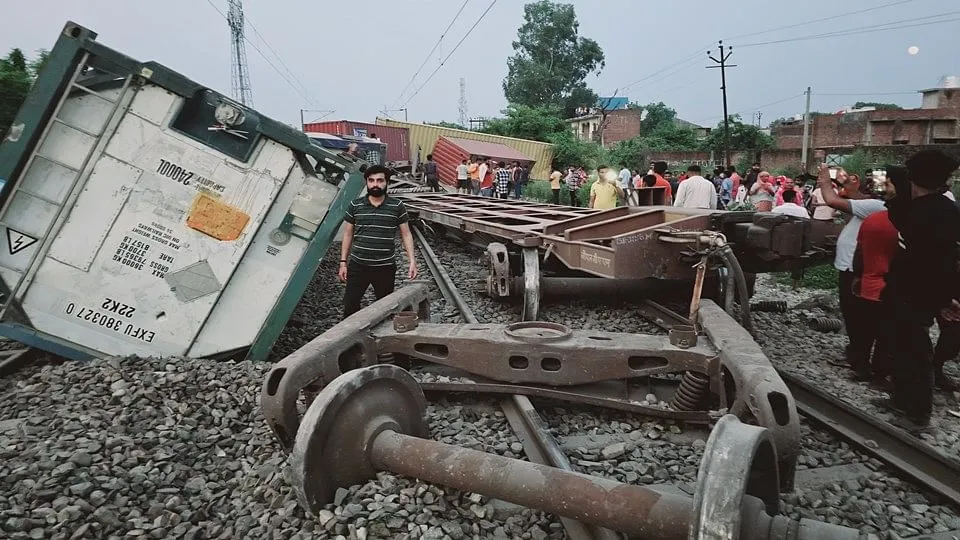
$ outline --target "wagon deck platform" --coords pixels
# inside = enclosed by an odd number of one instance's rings
[[[625,206],[603,210],[449,193],[406,193],[400,195],[412,213],[423,221],[465,234],[483,233],[520,248],[540,248],[555,256],[568,267],[601,277],[617,279],[639,279],[646,278],[687,279],[696,274],[688,259],[680,254],[698,251],[704,232],[709,236],[722,235],[724,240],[732,245],[746,272],[790,270],[823,263],[831,259],[836,237],[842,224],[799,219],[777,214],[700,209],[688,209],[665,206]]]

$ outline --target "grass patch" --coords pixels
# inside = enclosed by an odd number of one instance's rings
[[[831,263],[806,269],[801,271],[802,276],[799,282],[799,287],[804,288],[823,290],[836,290],[838,286],[838,276],[839,272]],[[773,274],[774,281],[780,284],[791,286],[793,285],[793,278],[790,272],[779,272]]]

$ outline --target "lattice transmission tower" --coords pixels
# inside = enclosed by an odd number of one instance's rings
[[[469,122],[467,103],[465,78],[460,77],[459,82],[460,93],[459,102],[459,124],[462,126],[467,127]]]
[[[252,92],[249,75],[249,71],[245,47],[244,18],[242,0],[228,0],[228,10],[227,19],[231,34],[231,72],[232,78],[231,85],[232,97],[244,105],[252,107]]]

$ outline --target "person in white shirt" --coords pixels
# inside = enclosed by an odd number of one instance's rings
[[[706,209],[716,209],[718,196],[714,184],[710,181],[701,176],[701,168],[697,165],[692,165],[687,168],[688,178],[684,181],[680,183],[674,198],[674,207]]]
[[[812,205],[814,207],[813,214],[813,219],[816,220],[826,221],[833,220],[837,212],[834,208],[827,204],[822,193],[822,188],[818,187],[811,193]]]
[[[457,187],[459,193],[469,194],[471,190],[467,160],[465,159],[456,167],[457,177]]]
[[[782,192],[783,204],[772,209],[772,213],[783,214],[806,219],[810,219],[810,216],[805,208],[795,203],[797,193],[793,190],[786,190]]]
[[[627,167],[625,163],[621,162],[621,169],[619,172],[619,184],[625,195],[625,204],[628,206],[632,204],[633,196],[633,183],[631,182],[632,176],[631,172]]]

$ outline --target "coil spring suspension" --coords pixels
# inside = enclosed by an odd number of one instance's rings
[[[844,326],[841,320],[835,318],[821,317],[811,319],[810,326],[815,330],[823,332],[837,332]]]
[[[676,392],[671,401],[671,405],[674,409],[682,411],[699,410],[709,394],[709,390],[710,378],[705,374],[692,371],[687,371],[683,375]]]
[[[782,300],[764,300],[755,302],[751,306],[752,311],[764,312],[768,312],[783,313],[787,311],[787,302]]]

